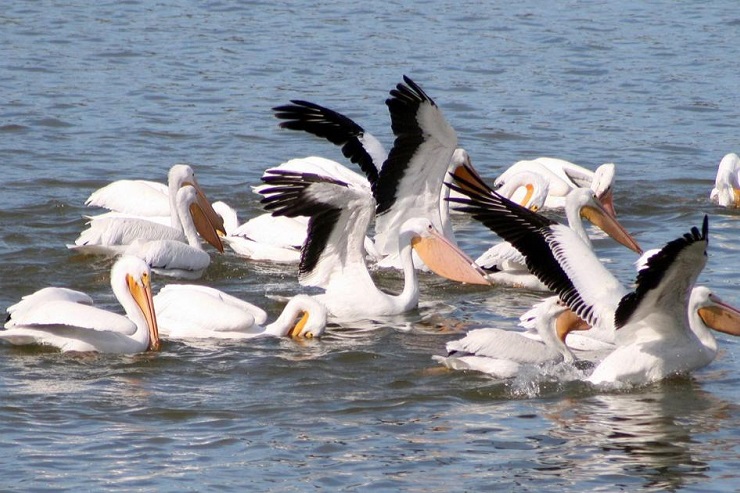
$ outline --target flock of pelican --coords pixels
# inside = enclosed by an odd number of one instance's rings
[[[255,187],[266,212],[240,225],[235,210],[223,202],[210,203],[189,165],[173,165],[166,184],[140,180],[118,180],[92,193],[85,204],[108,212],[87,217],[87,227],[69,248],[79,254],[118,256],[110,275],[112,289],[126,316],[96,308],[87,294],[60,287],[42,288],[7,309],[8,317],[0,338],[10,343],[52,345],[64,351],[131,353],[160,349],[160,336],[167,339],[282,337],[321,337],[328,322],[348,323],[402,314],[419,306],[419,269],[459,283],[539,290],[550,294],[521,316],[521,330],[481,328],[447,344],[446,353],[433,358],[450,369],[482,371],[498,378],[513,378],[523,367],[589,362],[583,378],[595,384],[645,384],[696,370],[712,362],[717,352],[717,342],[709,329],[740,336],[740,313],[696,281],[707,260],[708,220],[660,248],[645,253],[617,219],[613,191],[615,164],[606,163],[591,171],[563,160],[543,157],[516,163],[495,179],[491,188],[480,176],[436,102],[406,76],[386,100],[395,141],[388,152],[377,139],[348,117],[312,102],[298,100],[273,108],[282,128],[306,132],[340,146],[345,157],[363,171],[360,175],[339,163],[315,156],[288,161],[264,171],[261,185]],[[169,284],[152,294],[151,275],[197,280],[211,262],[203,242],[223,253],[225,245],[244,258],[298,265],[298,283],[324,290],[316,295],[299,294],[288,301],[278,319],[268,325],[265,310],[222,291],[199,284]],[[583,218],[640,256],[634,287],[624,286],[597,257],[585,228]],[[499,241],[475,261],[457,246],[450,216],[452,212],[469,214],[496,234]],[[724,207],[740,206],[740,157],[729,153],[721,162],[710,200]],[[405,281],[400,294],[390,294],[376,287],[372,272],[380,268],[400,270]],[[566,224],[555,221],[541,211],[564,211]]]

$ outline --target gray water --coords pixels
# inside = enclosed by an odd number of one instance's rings
[[[119,310],[107,284],[111,260],[74,256],[65,248],[83,228],[84,202],[91,191],[117,178],[163,179],[172,163],[192,163],[210,198],[231,203],[245,220],[261,210],[251,190],[264,169],[294,157],[316,154],[342,161],[341,152],[323,141],[279,129],[270,108],[296,98],[312,100],[348,114],[387,144],[392,141],[384,99],[406,73],[436,99],[481,173],[491,180],[514,161],[543,155],[564,158],[592,168],[604,162],[617,162],[616,206],[620,219],[646,249],[660,246],[710,216],[709,264],[699,279],[737,307],[738,215],[707,203],[717,165],[724,153],[738,151],[740,15],[736,2],[495,2],[471,5],[435,0],[420,3],[367,1],[320,5],[309,2],[62,2],[4,1],[0,22],[0,192],[0,309],[43,286],[58,285],[87,291],[103,307]],[[49,350],[0,346],[0,489],[15,491],[73,490],[160,491],[491,491],[634,490],[735,491],[740,485],[739,343],[721,335],[718,359],[690,377],[623,392],[608,392],[530,372],[506,383],[482,375],[442,370],[430,358],[471,327],[515,328],[518,315],[540,297],[537,293],[464,287],[424,275],[421,308],[405,316],[366,327],[331,327],[323,339],[303,344],[281,340],[187,344],[166,341],[160,353],[134,356],[68,355]],[[293,269],[216,254],[202,282],[265,307],[273,318],[281,307],[275,298],[302,292]],[[595,248],[625,283],[632,279],[634,254],[601,238]],[[454,218],[463,247],[474,256],[496,239],[480,225],[462,216]],[[393,290],[402,283],[395,275],[383,274],[377,282]]]

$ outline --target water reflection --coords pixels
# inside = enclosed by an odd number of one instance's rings
[[[731,416],[731,404],[703,391],[692,381],[666,382],[638,393],[623,393],[600,395],[583,398],[569,398],[558,401],[545,416],[554,424],[549,436],[569,441],[569,454],[563,458],[563,467],[580,477],[589,478],[605,477],[618,488],[644,488],[652,490],[675,490],[706,479],[712,454],[698,446],[694,435],[715,431]]]

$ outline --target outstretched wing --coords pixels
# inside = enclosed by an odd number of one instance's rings
[[[527,268],[542,282],[559,296],[571,310],[592,326],[603,320],[611,321],[618,302],[627,291],[619,282],[601,263],[593,252],[570,228],[524,208],[493,191],[473,171],[467,170],[466,174],[456,172],[453,176],[457,185],[449,186],[467,197],[448,199],[452,202],[461,204],[460,210],[467,212],[511,244],[525,256]]]
[[[350,269],[357,269],[367,272],[364,260],[364,241],[366,232],[374,212],[375,202],[369,190],[331,178],[314,174],[275,169],[268,169],[261,179],[269,186],[262,190],[264,207],[275,215],[296,216],[309,216],[308,235],[302,247],[299,269],[301,284],[325,287],[334,274]]]
[[[344,155],[360,167],[373,187],[378,178],[378,171],[386,159],[387,154],[381,143],[374,136],[367,132],[353,120],[342,114],[312,102],[301,100],[291,100],[292,104],[279,106],[273,108],[276,117],[284,120],[279,127],[294,130],[300,130],[326,139],[336,145],[340,146]]]
[[[390,112],[393,132],[396,137],[388,158],[381,169],[375,189],[375,197],[377,201],[376,242],[383,253],[387,254],[397,251],[398,230],[404,221],[412,217],[426,217],[440,232],[445,230],[440,214],[440,193],[453,154],[457,146],[457,136],[434,101],[416,84],[404,75],[404,84],[400,84],[390,92],[391,96],[386,102]]]
[[[627,326],[636,327],[635,323],[648,316],[664,316],[673,319],[676,323],[654,324],[645,324],[654,330],[676,330],[683,327],[690,293],[697,279],[707,262],[706,250],[708,243],[708,218],[705,214],[701,232],[695,226],[689,233],[669,242],[659,251],[648,258],[645,264],[638,272],[635,290],[622,298],[615,313],[615,328],[620,329]],[[621,330],[619,337],[622,342],[634,336]]]

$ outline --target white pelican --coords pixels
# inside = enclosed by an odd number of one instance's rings
[[[179,220],[176,211],[176,194],[181,187],[189,185],[195,188],[203,211],[218,231],[224,232],[223,225],[220,219],[211,206],[204,192],[196,179],[195,174],[191,166],[184,164],[174,164],[168,172],[168,184],[164,185],[157,182],[145,180],[117,180],[93,192],[84,204],[108,209],[113,212],[104,214],[94,217],[138,217],[165,224],[169,221],[172,227],[177,228]]]
[[[223,245],[213,225],[204,211],[195,188],[186,184],[177,191],[175,211],[179,218],[178,229],[141,219],[113,218],[94,219],[89,224],[89,228],[81,233],[75,244],[67,247],[81,253],[114,255],[125,253],[144,259],[156,273],[175,277],[196,278],[201,276],[210,263],[210,255],[203,250],[198,234],[223,253]]]
[[[221,237],[222,241],[236,253],[241,256],[255,260],[262,260],[282,263],[297,264],[300,260],[300,248],[306,237],[308,218],[304,217],[289,218],[282,216],[273,216],[269,213],[261,214],[240,225],[236,211],[226,203],[219,201],[212,204],[214,209],[224,220],[225,235]]]
[[[594,192],[605,208],[612,216],[616,216],[613,201],[613,186],[615,174],[615,166],[612,162],[603,164],[593,171],[564,160],[546,157],[540,157],[533,160],[523,160],[512,165],[494,181],[494,186],[499,187],[508,181],[512,175],[526,171],[539,174],[548,182],[548,194],[543,208],[554,209],[565,207],[565,198],[571,190],[577,188],[589,188]],[[510,197],[513,201],[517,197]]]
[[[298,263],[300,259],[300,248],[306,238],[308,227],[308,218],[300,216],[294,217],[274,216],[268,213],[259,215],[240,225],[235,211],[223,203],[218,205],[219,213],[228,218],[227,234],[222,239],[238,254],[254,260],[263,260],[282,263]],[[272,169],[279,169],[331,177],[361,187],[370,187],[367,179],[337,162],[317,156],[310,156],[304,158],[292,159]],[[365,246],[368,253],[372,258],[378,258],[371,239],[365,238]],[[258,194],[265,186],[253,187]]]
[[[740,312],[721,302],[704,288],[691,291],[706,262],[706,249],[708,242],[708,220],[705,216],[701,233],[696,227],[690,233],[670,242],[650,258],[638,273],[635,290],[630,292],[605,268],[594,254],[572,230],[527,210],[486,188],[484,183],[467,182],[458,190],[468,195],[469,199],[459,199],[465,210],[510,242],[525,255],[528,267],[566,303],[570,309],[592,327],[592,335],[616,343],[616,349],[603,360],[588,380],[594,383],[619,383],[642,384],[662,379],[672,375],[689,373],[710,363],[716,354],[716,343],[706,327],[740,336]]]
[[[568,225],[590,249],[592,244],[583,224],[582,217],[587,219],[621,244],[638,253],[643,252],[638,244],[604,206],[589,188],[573,188],[567,194],[565,208]],[[529,272],[523,255],[507,241],[493,246],[477,259],[476,263],[489,273],[488,278],[495,283],[525,287],[529,289],[549,290],[536,276]],[[506,182],[496,193],[507,198],[521,188],[525,188],[527,192],[523,200],[528,201],[520,205],[529,204],[528,209],[536,212],[542,207],[543,198],[547,193],[547,182],[538,175],[530,172],[520,172],[509,177]],[[465,174],[457,173],[464,181],[483,182],[478,176],[465,178]]]
[[[715,203],[723,207],[740,207],[740,157],[734,153],[729,153],[723,157],[719,165],[715,181],[715,185],[710,194],[710,200]]]
[[[286,120],[279,125],[283,128],[306,131],[341,146],[344,154],[365,172],[376,201],[375,247],[380,255],[379,266],[400,268],[397,240],[400,226],[407,218],[424,216],[454,244],[455,240],[449,216],[449,207],[446,199],[450,189],[442,186],[448,170],[454,170],[465,164],[472,168],[469,155],[464,149],[457,148],[457,136],[432,99],[412,80],[404,76],[405,84],[398,84],[387,101],[396,140],[389,155],[379,141],[351,119],[339,113],[311,102],[295,100],[291,104],[274,108],[277,117]]]
[[[302,215],[310,216],[308,237],[302,248],[299,279],[302,285],[324,287],[325,293],[315,296],[328,308],[330,316],[344,320],[351,320],[401,314],[417,306],[419,295],[417,275],[411,259],[412,247],[432,271],[444,277],[462,282],[488,284],[480,270],[474,268],[472,260],[442,236],[427,218],[413,218],[406,221],[399,230],[398,244],[405,278],[404,290],[398,295],[388,295],[376,287],[365,264],[364,237],[375,210],[375,202],[368,188],[347,183],[328,177],[276,169],[266,171],[261,179],[269,186],[263,190],[265,208],[274,214],[291,216]]]
[[[207,338],[230,339],[245,339],[263,336],[302,338],[312,338],[322,336],[326,325],[327,311],[323,305],[307,295],[297,295],[289,300],[279,317],[271,324],[265,325],[267,314],[258,307],[214,288],[196,285],[173,285],[164,286],[154,298],[154,303],[161,333],[166,339],[190,339]]]
[[[42,290],[25,298],[19,303],[8,309],[10,315],[4,330],[0,330],[0,339],[19,345],[33,344],[54,346],[65,352],[69,351],[113,353],[136,353],[151,350],[158,350],[160,346],[157,322],[153,305],[150,281],[150,269],[142,260],[131,256],[123,256],[113,264],[111,272],[111,286],[114,294],[125,310],[126,317],[89,305],[90,299],[84,293],[61,289]]]
[[[502,379],[511,378],[517,375],[523,365],[538,365],[563,362],[570,363],[575,362],[575,357],[565,343],[566,336],[573,330],[583,330],[589,327],[555,297],[549,297],[537,305],[539,315],[535,324],[538,338],[531,337],[529,333],[502,329],[486,328],[472,330],[462,339],[448,342],[446,346],[448,353],[447,357],[437,356],[433,358],[449,368],[459,370],[469,369],[484,372]]]

